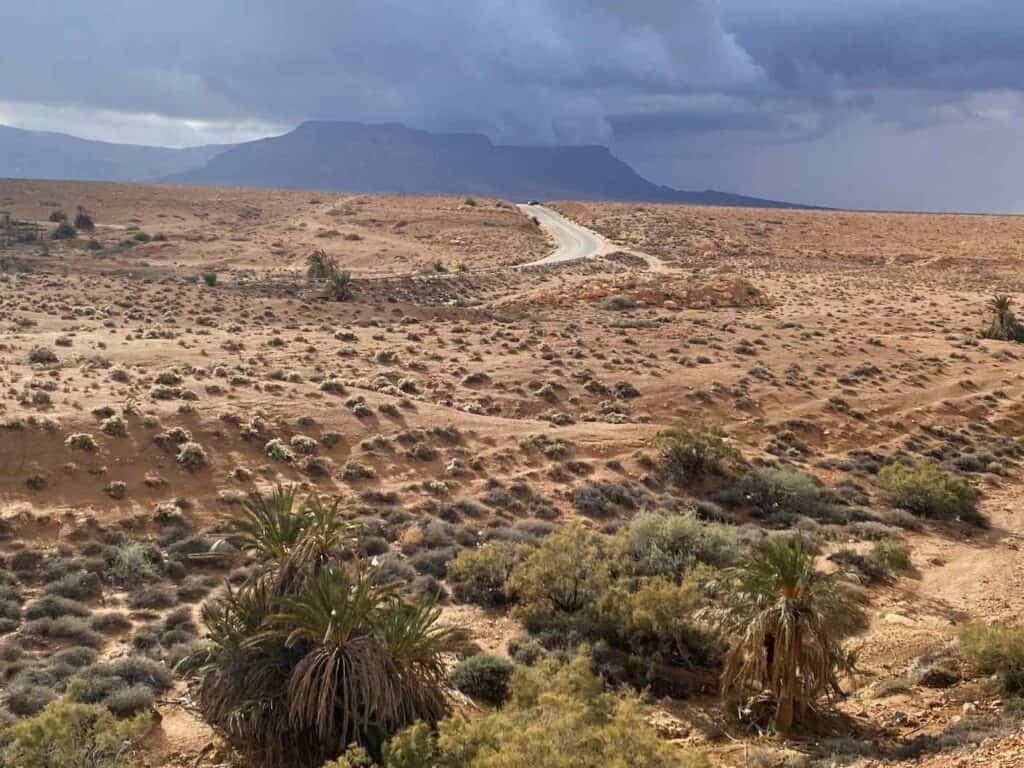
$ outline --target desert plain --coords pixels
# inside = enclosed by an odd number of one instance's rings
[[[719,208],[555,200],[547,205],[613,242],[616,252],[563,264],[518,267],[543,258],[554,247],[548,234],[507,200],[0,180],[0,292],[0,556],[26,605],[45,588],[48,567],[86,556],[105,540],[150,542],[176,564],[152,584],[130,590],[105,580],[82,600],[97,614],[116,613],[86,644],[106,661],[140,653],[171,666],[174,648],[203,635],[198,606],[226,576],[208,546],[247,494],[283,484],[345,500],[367,534],[368,547],[411,592],[438,595],[444,618],[467,628],[477,648],[504,656],[524,631],[513,611],[487,609],[454,598],[446,568],[460,550],[493,541],[533,543],[572,523],[610,534],[646,510],[693,510],[747,540],[792,530],[817,541],[822,569],[847,572],[863,591],[868,624],[848,641],[858,663],[832,704],[842,723],[826,735],[780,741],[730,729],[705,674],[671,692],[647,691],[659,737],[704,753],[722,766],[1011,766],[1024,764],[1024,737],[992,677],[976,672],[956,653],[958,631],[969,622],[1017,622],[1024,606],[1024,520],[1021,516],[1024,348],[984,337],[994,295],[1024,296],[1024,218],[1009,217]],[[747,468],[773,466],[812,476],[830,500],[826,516],[722,502],[728,477],[680,483],[660,472],[653,437],[676,424],[713,426],[725,434]],[[984,523],[918,518],[888,504],[876,482],[880,467],[899,457],[935,461],[975,486]],[[142,756],[150,766],[213,766],[224,760],[215,735],[191,709],[187,684],[171,678],[154,703],[160,720]],[[20,613],[1,628],[0,672],[0,702],[19,689],[18,677],[79,640],[31,632]],[[351,273],[350,296],[337,302],[307,277],[307,257],[320,249]],[[907,549],[911,566],[880,577],[864,560],[882,539]],[[83,209],[96,227],[54,240],[51,213]],[[195,461],[179,459],[184,443],[198,445]],[[181,536],[166,536],[168,520],[180,521]]]

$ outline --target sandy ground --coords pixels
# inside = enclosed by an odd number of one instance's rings
[[[87,526],[149,520],[156,505],[180,498],[194,526],[216,524],[243,492],[284,480],[354,497],[370,508],[396,498],[415,526],[456,502],[485,500],[497,485],[527,495],[531,503],[487,510],[473,526],[522,528],[536,523],[534,497],[553,509],[556,522],[576,517],[570,493],[581,480],[650,483],[647,439],[674,419],[721,424],[750,459],[779,459],[834,484],[852,478],[870,506],[878,502],[869,477],[856,471],[865,454],[949,448],[986,457],[1024,431],[1024,364],[1019,346],[978,339],[993,293],[1022,294],[1024,219],[749,210],[630,204],[558,203],[557,210],[606,237],[618,250],[587,261],[511,270],[551,253],[552,239],[513,206],[496,200],[379,197],[203,188],[0,181],[0,212],[45,224],[52,209],[84,207],[97,222],[96,232],[71,240],[10,245],[0,257],[0,513],[14,541],[51,546]],[[967,718],[998,711],[995,695],[975,682],[878,698],[879,683],[907,675],[926,657],[947,647],[967,619],[1016,620],[1024,607],[1020,467],[1008,458],[994,471],[974,474],[993,528],[985,532],[931,526],[908,534],[916,572],[871,592],[872,628],[857,640],[863,672],[840,707],[866,734],[881,727],[889,740],[947,731]],[[699,724],[712,702],[666,706],[670,735],[707,747],[726,765],[755,765],[750,750],[763,744],[708,743]],[[995,731],[976,755],[953,744],[921,765],[1021,765],[1024,743],[1012,730]],[[352,302],[326,302],[304,278],[305,255],[322,247],[356,277]],[[168,765],[189,763],[208,739],[179,707],[166,703],[162,746],[154,753]],[[451,605],[445,611],[476,626],[480,647],[499,650],[518,629],[509,619]],[[208,466],[189,472],[153,440],[176,426],[186,429],[207,453]],[[281,464],[264,454],[267,439],[315,438],[319,460]],[[129,413],[127,436],[101,432],[103,408]],[[96,451],[73,450],[64,443],[76,432],[94,436]],[[898,765],[899,759],[850,758],[848,744],[838,764]],[[106,490],[112,481],[126,483],[125,498],[114,501]],[[244,427],[260,415],[258,439],[247,439]],[[55,357],[34,363],[30,353],[41,346]],[[199,276],[217,272],[213,287]]]

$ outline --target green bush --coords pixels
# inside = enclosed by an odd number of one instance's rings
[[[279,438],[274,438],[267,442],[264,447],[264,451],[268,457],[276,461],[287,463],[294,462],[296,457],[294,452],[290,449],[284,441]]]
[[[21,632],[27,636],[45,638],[57,641],[65,641],[94,648],[100,647],[103,643],[103,637],[91,629],[82,618],[71,616],[63,616],[55,619],[43,618],[28,622],[22,627]]]
[[[98,632],[120,632],[128,630],[132,627],[132,623],[125,613],[114,611],[109,611],[94,614],[89,621],[89,627]]]
[[[80,209],[77,214],[74,221],[74,225],[77,229],[90,232],[95,229],[95,224],[92,218],[85,211]]]
[[[98,447],[96,442],[92,435],[85,433],[75,433],[68,436],[65,441],[65,445],[73,449],[91,452],[96,451]]]
[[[942,520],[960,520],[984,526],[986,521],[977,509],[978,492],[969,482],[945,470],[935,462],[923,461],[911,466],[896,463],[888,465],[879,472],[878,483],[892,505],[909,511],[918,516]]]
[[[176,459],[178,464],[185,468],[193,471],[205,467],[209,462],[205,449],[197,442],[188,441],[184,443],[179,447]]]
[[[609,544],[607,538],[577,525],[551,535],[514,568],[506,587],[518,602],[516,611],[531,631],[552,627],[572,627],[588,633],[597,617],[597,602],[608,589],[611,579]]]
[[[546,656],[546,649],[534,638],[527,633],[523,633],[508,641],[507,648],[511,657],[516,663],[527,666],[532,666]]]
[[[56,698],[54,691],[48,686],[15,680],[6,686],[4,699],[6,708],[15,715],[20,716],[35,715]],[[1,761],[0,765],[5,765]]]
[[[694,569],[682,582],[659,577],[617,581],[602,600],[602,613],[608,626],[614,631],[616,643],[633,657],[631,679],[640,684],[659,683],[662,666],[706,667],[716,662],[722,651],[721,643],[715,634],[694,620],[694,616],[706,603],[700,588],[709,575],[706,569]]]
[[[100,579],[96,574],[83,571],[72,571],[48,583],[43,590],[44,594],[55,595],[75,600],[81,600],[99,597],[102,589]]]
[[[651,512],[645,512],[638,515],[620,535],[633,572],[640,576],[662,576],[677,580],[696,563],[703,563],[717,567],[725,567],[734,563],[740,555],[740,548],[734,531],[726,526],[699,521],[693,513],[670,515]]]
[[[27,605],[25,611],[25,619],[32,620],[43,618],[57,618],[63,616],[73,616],[81,618],[88,617],[91,612],[88,606],[75,600],[51,594],[41,596]]]
[[[124,437],[128,435],[127,422],[120,416],[114,415],[103,420],[100,425],[100,430],[106,434],[119,437]]]
[[[202,279],[206,286],[211,287],[216,287],[218,280],[218,274],[213,271],[206,271],[202,273]]]
[[[326,280],[332,272],[337,271],[337,266],[336,261],[333,256],[328,255],[323,249],[312,251],[306,258],[307,268],[307,276],[312,280]]]
[[[52,234],[52,239],[57,240],[73,239],[78,236],[78,232],[75,227],[63,220],[56,228]]]
[[[659,452],[660,463],[666,473],[678,482],[688,482],[707,475],[720,473],[725,463],[740,459],[740,452],[727,442],[723,433],[714,428],[693,428],[680,424],[661,432],[654,438],[653,445]]]
[[[571,649],[582,640],[601,649],[601,661],[610,677],[670,694],[687,685],[674,669],[714,665],[721,654],[721,644],[714,632],[693,618],[706,605],[704,585],[711,580],[712,569],[701,560],[724,564],[734,560],[738,551],[731,533],[706,526],[691,517],[669,518],[658,515],[640,515],[636,527],[613,538],[577,526],[551,535],[515,567],[507,587],[516,601],[515,613],[530,632],[536,633],[541,644],[557,652]]]
[[[21,604],[16,600],[4,599],[0,599],[0,618],[13,619],[21,619]],[[29,615],[28,618],[36,618]]]
[[[322,768],[373,768],[377,765],[364,748],[357,746],[350,746],[343,754],[336,759],[323,764]],[[428,733],[430,729],[426,729]]]
[[[663,741],[645,719],[645,712],[637,698],[604,692],[602,682],[591,672],[591,657],[582,653],[566,665],[546,662],[533,669],[519,668],[512,677],[510,701],[501,710],[475,718],[447,718],[439,724],[436,736],[421,723],[402,731],[389,741],[384,752],[383,768],[421,768],[428,765],[449,768],[578,768],[642,766],[646,768],[711,768],[704,755],[681,751]]]
[[[744,475],[732,490],[731,497],[735,500],[747,504],[755,511],[766,516],[778,513],[798,514],[814,517],[820,514],[826,504],[821,489],[814,478],[808,474],[789,469],[759,468]]]
[[[466,695],[497,705],[503,704],[508,694],[508,686],[515,666],[505,658],[489,654],[480,654],[468,658],[458,663],[450,673],[449,680],[453,687]]]
[[[476,549],[462,549],[456,557],[447,566],[447,577],[453,596],[459,601],[477,604],[486,607],[499,607],[507,603],[508,599],[506,584],[516,564],[522,560],[525,554],[523,547],[504,542],[490,542]]]
[[[111,499],[120,500],[126,496],[127,484],[123,481],[111,481],[104,486],[104,490]]]
[[[159,561],[159,552],[155,552],[151,546],[138,542],[132,542],[115,548],[107,560],[109,564],[104,573],[105,578],[117,585],[131,587],[156,580],[159,576],[157,565]]]
[[[127,656],[113,661],[95,664],[82,672],[82,677],[87,683],[86,688],[94,682],[111,678],[115,678],[121,681],[121,687],[128,687],[141,684],[161,693],[171,687],[173,680],[170,670],[162,663],[142,656]],[[85,695],[82,700],[94,703]]]
[[[17,768],[130,768],[137,765],[134,748],[149,730],[152,722],[151,716],[145,713],[128,720],[119,720],[105,707],[80,703],[72,700],[62,700],[50,703],[38,714],[15,724],[0,733],[0,765]],[[73,690],[69,690],[69,699],[73,697]]]
[[[129,687],[111,693],[102,702],[106,708],[119,717],[125,717],[149,710],[153,707],[155,698],[153,689],[143,684],[136,684]]]
[[[152,610],[170,608],[177,604],[177,591],[171,587],[160,584],[150,584],[133,590],[130,599],[130,606],[136,610]]]
[[[965,658],[982,674],[995,674],[1000,677],[1005,693],[1015,696],[1021,696],[1024,692],[1024,626],[972,623],[962,628],[959,635],[960,649]]]
[[[913,568],[909,549],[897,540],[885,539],[875,543],[872,549],[870,558],[889,571],[906,572]]]
[[[290,440],[291,447],[295,453],[305,455],[310,455],[316,452],[318,444],[316,440],[304,435],[298,434],[292,436]]]
[[[598,306],[603,310],[612,311],[622,311],[634,309],[636,306],[636,301],[630,297],[623,295],[614,295],[605,298],[600,301]]]

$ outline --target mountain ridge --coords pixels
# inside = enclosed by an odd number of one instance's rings
[[[0,177],[44,179],[107,181],[140,181],[151,180],[198,166],[233,145],[209,145],[178,149],[90,140],[59,132],[32,131],[0,124]]]
[[[552,146],[495,144],[488,136],[477,133],[432,133],[396,123],[367,124],[362,122],[309,120],[284,134],[231,145],[209,145],[179,149],[94,141],[60,133],[31,131],[0,125],[0,177],[188,184],[264,188],[300,189],[378,194],[452,194],[502,197],[516,200],[541,199],[616,200],[778,208],[816,208],[811,206],[710,190],[683,191],[650,182],[605,146],[594,144]]]
[[[604,146],[595,144],[552,146],[495,144],[487,135],[473,133],[432,133],[396,123],[368,124],[349,121],[306,121],[287,134],[240,144],[210,159],[204,167],[169,176],[164,181],[179,183],[402,194],[461,194],[526,199],[597,199],[787,208],[811,208],[815,207],[709,190],[698,192],[677,190],[648,181]]]

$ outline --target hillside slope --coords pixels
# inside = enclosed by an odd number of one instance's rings
[[[93,141],[59,133],[31,131],[0,125],[0,177],[11,178],[78,180],[130,181],[149,180],[200,166],[229,145],[213,145],[181,149],[176,149]]]

